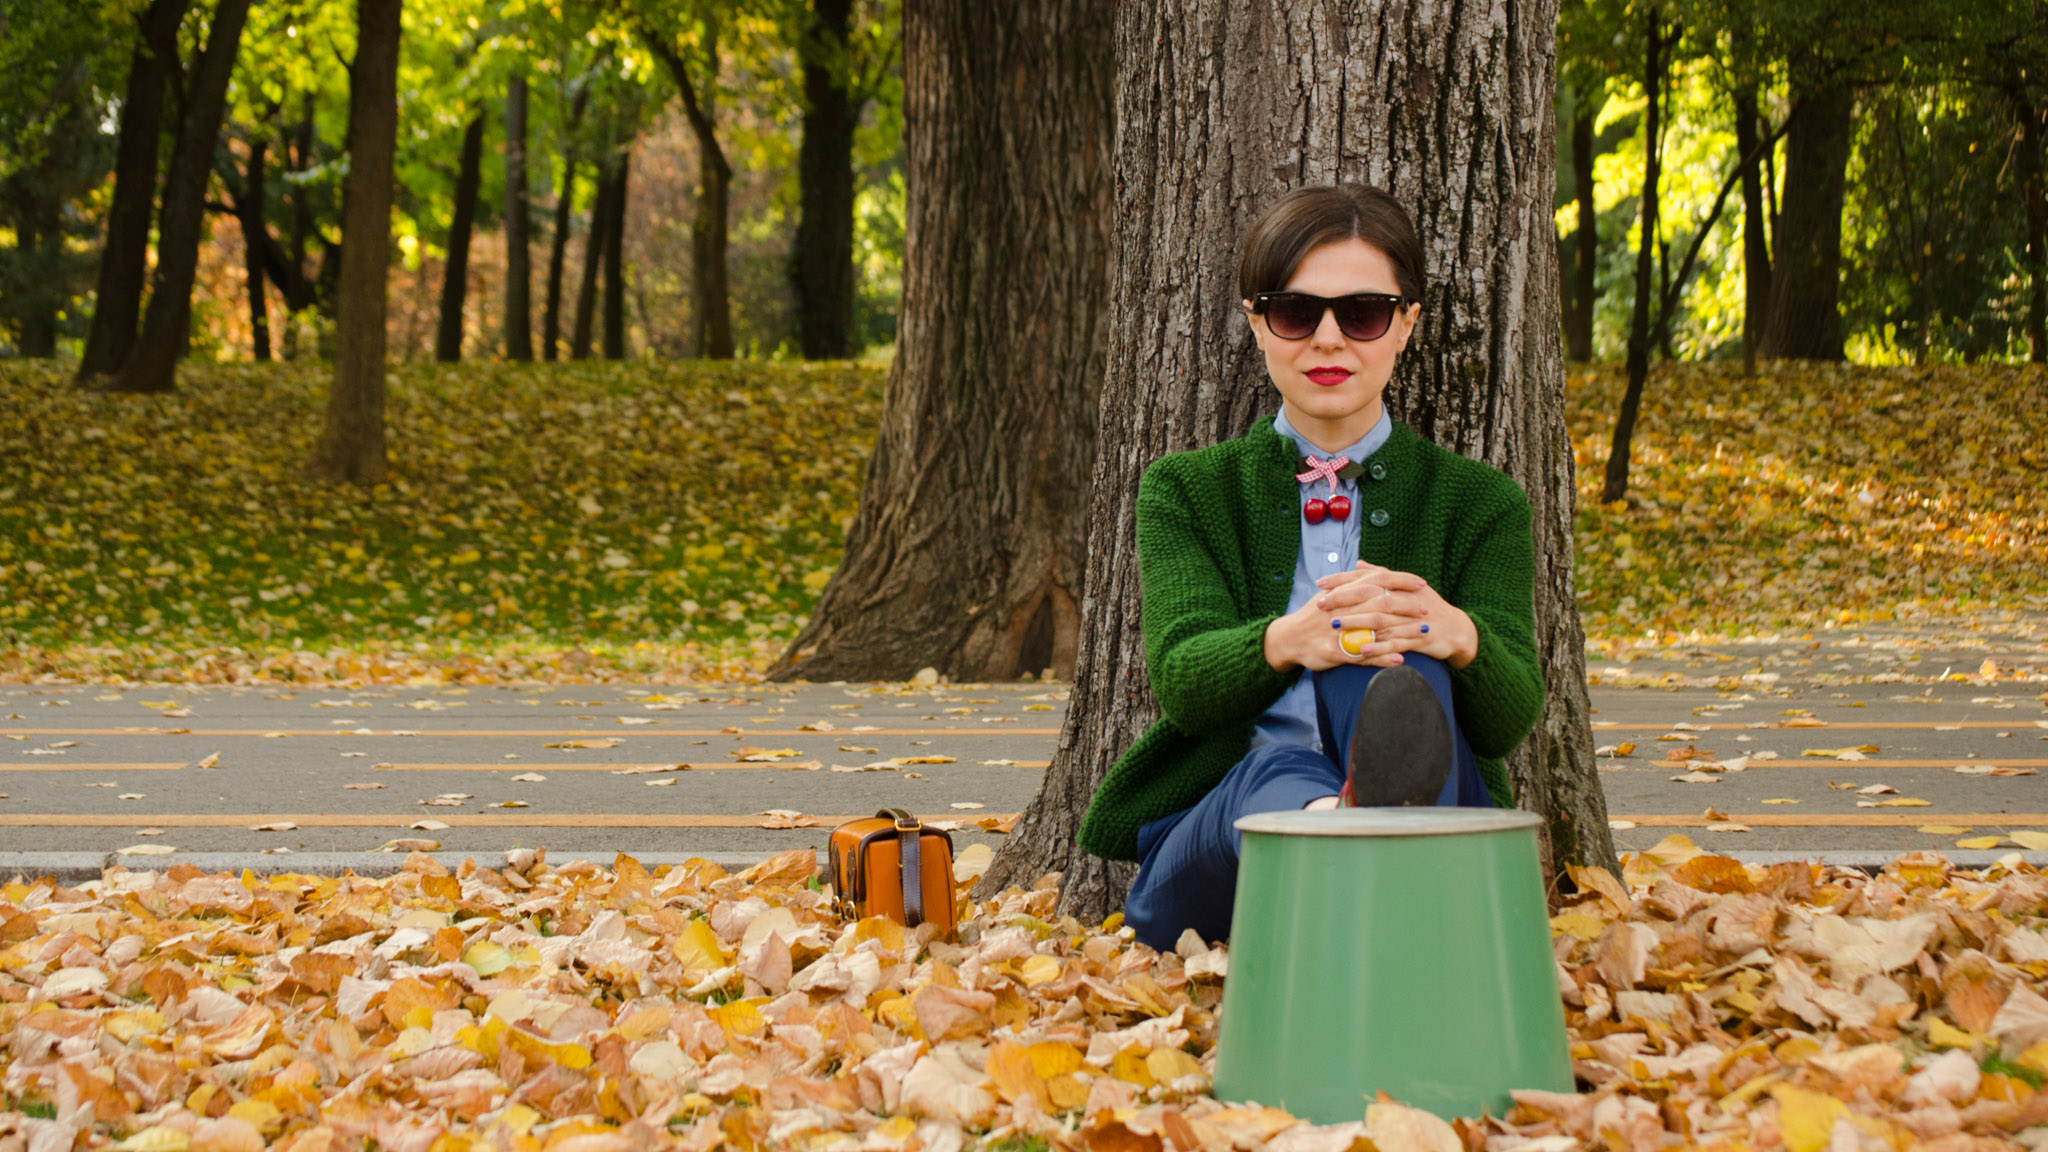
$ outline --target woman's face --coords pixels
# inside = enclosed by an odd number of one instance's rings
[[[1388,331],[1373,341],[1352,340],[1339,329],[1334,313],[1326,309],[1315,331],[1305,339],[1289,340],[1274,336],[1262,315],[1250,315],[1250,324],[1273,381],[1285,400],[1291,421],[1304,436],[1329,450],[1337,450],[1363,437],[1379,420],[1383,412],[1382,397],[1400,352],[1407,346],[1421,306],[1413,303],[1398,310]],[[1313,248],[1298,265],[1283,289],[1326,298],[1362,293],[1399,294],[1400,288],[1392,263],[1382,251],[1362,239],[1353,238]]]

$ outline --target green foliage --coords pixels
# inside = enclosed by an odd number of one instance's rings
[[[396,376],[388,410],[398,476],[368,495],[300,481],[327,387],[323,371],[293,366],[187,368],[178,394],[142,400],[81,394],[53,369],[18,363],[0,372],[0,457],[23,462],[0,482],[0,647],[50,653],[63,664],[157,676],[221,649],[380,652],[423,646],[442,656],[496,660],[515,652],[650,648],[674,664],[754,663],[773,656],[810,611],[840,551],[871,442],[883,375],[876,367],[641,362],[538,366],[418,366]]]

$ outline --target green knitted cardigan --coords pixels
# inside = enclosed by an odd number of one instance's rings
[[[1079,844],[1101,858],[1136,860],[1136,833],[1142,824],[1194,805],[1247,753],[1255,724],[1300,672],[1275,672],[1264,658],[1264,634],[1269,622],[1287,611],[1300,545],[1296,446],[1265,417],[1240,439],[1159,458],[1140,480],[1136,516],[1148,680],[1163,716],[1116,762],[1096,792],[1080,827]],[[1514,804],[1502,760],[1527,736],[1543,708],[1544,686],[1534,642],[1532,519],[1526,495],[1512,479],[1489,466],[1441,449],[1396,421],[1390,439],[1368,459],[1359,481],[1360,559],[1419,576],[1472,619],[1480,637],[1476,659],[1451,673],[1456,713],[1496,805]]]

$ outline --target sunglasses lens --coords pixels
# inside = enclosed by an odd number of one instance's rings
[[[1365,341],[1375,340],[1384,335],[1389,328],[1397,305],[1395,300],[1382,296],[1351,296],[1333,301],[1339,326],[1346,336],[1354,340]]]
[[[1321,298],[1292,294],[1277,294],[1267,298],[1266,319],[1272,333],[1282,339],[1295,340],[1303,339],[1311,335],[1320,323],[1324,309],[1324,302]]]

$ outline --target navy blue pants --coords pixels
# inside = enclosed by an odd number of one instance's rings
[[[1137,839],[1141,867],[1126,901],[1125,915],[1138,940],[1162,951],[1172,948],[1185,928],[1193,928],[1207,941],[1221,941],[1229,935],[1242,836],[1233,826],[1237,818],[1256,813],[1300,809],[1317,798],[1339,794],[1345,781],[1347,757],[1363,693],[1378,667],[1344,665],[1314,674],[1322,751],[1299,745],[1265,745],[1252,749],[1197,805],[1140,826]],[[1422,674],[1436,691],[1450,720],[1456,748],[1456,763],[1437,802],[1439,806],[1492,807],[1472,750],[1456,722],[1448,669],[1436,659],[1408,652],[1404,663]]]

